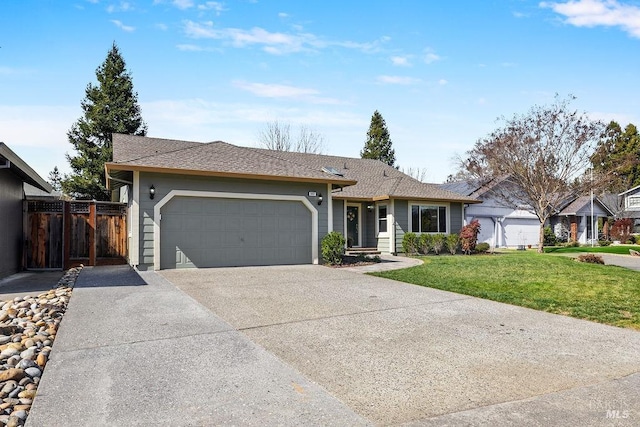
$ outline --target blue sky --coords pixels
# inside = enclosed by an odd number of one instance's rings
[[[95,81],[95,70],[103,61],[114,40],[118,44],[131,74],[150,136],[199,141],[223,140],[237,145],[256,146],[258,133],[272,120],[313,128],[325,137],[325,154],[359,157],[374,110],[379,110],[387,122],[400,168],[426,168],[428,181],[441,182],[456,169],[453,159],[498,126],[497,118],[527,112],[531,106],[552,103],[555,94],[577,96],[572,106],[596,119],[640,125],[640,1],[620,0],[529,1],[525,0],[465,1],[392,1],[142,0],[20,0],[0,3],[0,138],[45,178],[55,165],[68,173],[65,153],[72,150],[65,133],[81,115],[80,105],[87,84]]]

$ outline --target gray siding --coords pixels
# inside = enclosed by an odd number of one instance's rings
[[[451,234],[459,234],[459,233],[463,226],[463,217],[462,210],[463,208],[461,203],[457,203],[451,202],[449,211],[450,219],[450,225],[451,229],[447,231]]]
[[[408,231],[409,227],[408,222],[408,200],[395,200],[394,205],[395,233],[395,252],[402,252],[402,242],[404,235],[404,233]]]
[[[0,278],[19,272],[22,249],[22,237],[23,219],[22,215],[23,183],[21,179],[14,174],[8,169],[0,169],[0,246],[1,250],[0,263]]]
[[[339,200],[333,199],[333,231],[339,232],[340,234],[344,235],[344,200]]]
[[[327,188],[325,184],[301,183],[208,177],[203,177],[140,172],[140,266],[141,270],[153,267],[153,212],[155,204],[172,190],[185,190],[242,193],[267,194],[306,196],[310,190],[325,194]],[[323,237],[327,234],[328,224],[327,205],[326,201],[318,207],[316,197],[307,197],[318,211],[318,251],[320,255],[320,244]],[[152,184],[155,188],[155,197],[153,201],[149,197],[149,189]]]

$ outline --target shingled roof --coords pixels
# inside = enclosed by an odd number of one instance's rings
[[[277,151],[237,146],[220,141],[203,143],[113,134],[113,162],[107,164],[107,173],[136,170],[201,175],[332,183],[341,188],[333,192],[333,197],[341,199],[382,200],[393,198],[424,200],[447,200],[468,203],[480,203],[477,199],[468,197],[443,189],[439,185],[422,183],[386,164],[377,160]]]

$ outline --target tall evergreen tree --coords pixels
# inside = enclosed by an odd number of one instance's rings
[[[48,177],[48,181],[50,185],[51,185],[54,191],[61,191],[61,183],[62,179],[61,175],[57,166],[54,166],[54,169],[49,173]]]
[[[370,127],[367,133],[367,139],[364,147],[360,154],[361,158],[376,159],[381,161],[393,167],[395,163],[395,152],[392,148],[392,142],[384,119],[380,113],[376,110],[372,117]]]
[[[142,136],[146,135],[147,127],[142,118],[137,98],[137,93],[133,91],[133,85],[130,73],[126,69],[126,65],[115,42],[114,42],[104,62],[96,70],[97,85],[89,83],[85,91],[86,95],[81,104],[83,116],[74,123],[67,135],[76,152],[76,156],[66,155],[73,172],[62,180],[62,187],[65,193],[79,199],[110,200],[110,194],[106,187],[104,164],[112,160],[112,133],[132,134]]]
[[[607,183],[608,190],[617,193],[630,189],[640,184],[640,134],[636,126],[632,124],[628,124],[623,130],[617,122],[611,121],[607,127],[604,136],[599,143],[591,160],[595,172],[605,175]]]

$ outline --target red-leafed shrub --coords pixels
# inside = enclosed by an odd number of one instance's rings
[[[615,221],[611,229],[611,235],[614,240],[618,240],[622,243],[626,243],[630,238],[633,227],[633,220],[630,218],[623,218]]]
[[[468,254],[475,250],[479,233],[481,227],[479,222],[476,218],[462,228],[459,235],[460,239],[460,243],[463,253]]]
[[[583,254],[578,256],[578,261],[585,263],[601,264],[603,265],[605,264],[603,259],[601,256],[593,254]]]

